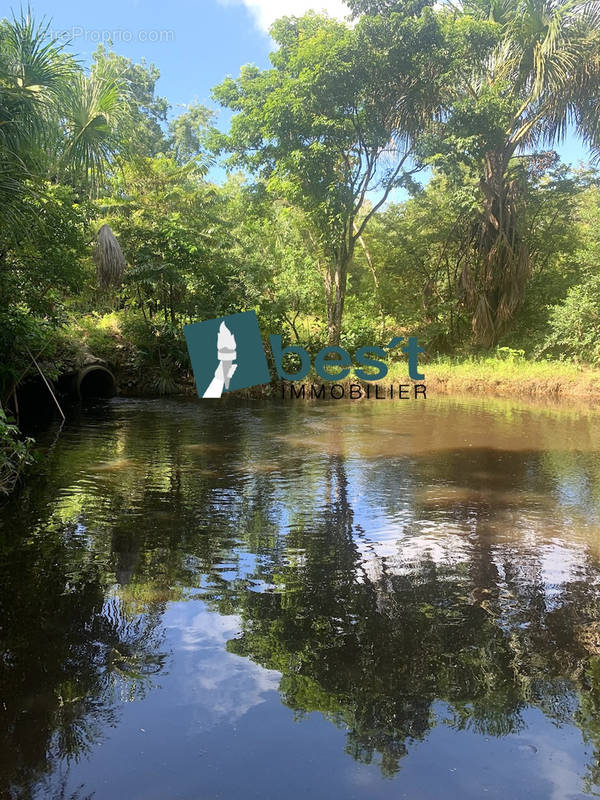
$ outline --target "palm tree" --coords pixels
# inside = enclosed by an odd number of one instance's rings
[[[110,62],[104,62],[87,76],[79,71],[65,93],[61,116],[66,135],[59,161],[60,177],[68,182],[81,183],[94,195],[101,187],[108,169],[114,164],[120,143],[117,134],[118,125],[127,113],[127,92],[124,80]]]
[[[470,76],[461,75],[457,97],[476,110],[496,104],[500,126],[488,140],[482,158],[480,184],[483,197],[483,211],[474,239],[474,259],[465,265],[460,281],[463,300],[472,315],[472,325],[477,341],[484,346],[494,345],[522,300],[529,270],[529,256],[524,234],[524,186],[519,181],[529,148],[551,147],[562,140],[571,125],[596,156],[600,156],[600,4],[594,0],[465,0],[461,7],[451,12],[461,19],[467,16],[495,23],[499,31],[498,43],[486,62]]]
[[[36,23],[29,13],[22,13],[20,17],[0,22],[0,222],[4,232],[22,224],[21,216],[26,208],[23,201],[27,196],[40,190],[42,180],[67,182],[91,194],[97,193],[108,170],[114,162],[118,145],[115,134],[117,123],[126,112],[124,83],[109,65],[86,76],[73,58],[65,53],[62,44],[49,36],[47,23]]]
[[[17,221],[23,210],[22,200],[33,188],[31,181],[35,174],[36,154],[43,151],[53,109],[63,89],[67,85],[74,70],[73,62],[64,57],[59,47],[47,37],[46,27],[34,23],[30,16],[22,16],[18,19],[0,21],[0,221],[4,227]]]

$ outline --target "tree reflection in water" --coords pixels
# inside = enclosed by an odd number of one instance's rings
[[[167,418],[145,408],[141,413],[87,421],[95,436],[87,443],[79,431],[52,454],[52,471],[6,506],[1,537],[0,630],[0,779],[12,797],[29,797],[46,777],[58,775],[95,746],[118,719],[123,704],[149,697],[172,657],[164,640],[163,615],[170,601],[185,601],[201,590],[203,601],[217,612],[240,615],[240,633],[226,644],[229,651],[281,673],[280,699],[300,715],[317,711],[346,732],[346,751],[360,762],[378,761],[384,775],[395,775],[412,742],[422,740],[439,724],[496,738],[524,730],[524,711],[535,707],[558,725],[575,723],[596,753],[585,769],[587,790],[600,781],[600,626],[597,507],[600,483],[597,464],[590,452],[558,454],[551,447],[553,420],[536,448],[432,447],[378,459],[367,457],[354,417],[329,424],[324,437],[318,415],[303,410],[317,433],[300,448],[292,441],[298,418],[269,409],[254,414],[233,407],[218,417],[184,405]],[[66,797],[64,783],[54,780],[52,791]],[[150,448],[144,429],[155,431]]]

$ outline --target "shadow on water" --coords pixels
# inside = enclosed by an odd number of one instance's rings
[[[397,797],[400,785],[414,797],[516,796],[524,785],[529,797],[582,796],[595,790],[600,780],[600,600],[599,579],[600,435],[596,416],[558,419],[528,411],[506,413],[452,403],[378,408],[262,405],[216,409],[195,403],[112,401],[67,426],[49,453],[46,475],[26,487],[0,510],[0,788],[11,798],[48,797],[237,797],[236,758],[250,794],[264,794],[265,774],[274,788],[294,774],[286,758],[299,763],[303,777],[296,795],[339,796],[352,763],[352,797]],[[498,772],[471,756],[483,743]],[[303,767],[310,751],[314,786]],[[271,745],[256,751],[255,738]],[[313,744],[301,738],[304,723]]]

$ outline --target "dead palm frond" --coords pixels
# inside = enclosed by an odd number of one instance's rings
[[[97,234],[94,252],[94,259],[97,269],[98,286],[103,289],[120,286],[125,271],[126,261],[119,243],[109,226],[104,223]]]

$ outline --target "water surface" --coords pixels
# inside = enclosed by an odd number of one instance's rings
[[[518,407],[509,402],[444,400],[237,404],[117,399],[90,409],[47,440],[46,471],[0,508],[0,796],[23,798],[185,800],[247,798],[572,798],[598,796],[600,777],[600,419],[595,411]]]

